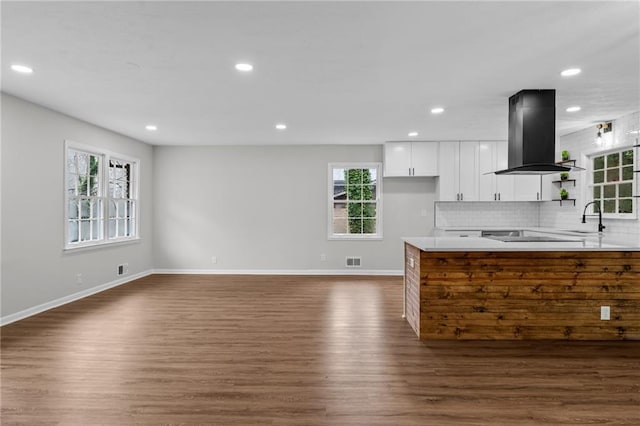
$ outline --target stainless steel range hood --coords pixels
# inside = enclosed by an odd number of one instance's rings
[[[509,98],[508,158],[508,169],[496,171],[496,175],[509,174],[538,175],[570,171],[571,167],[555,164],[555,90],[522,90]]]

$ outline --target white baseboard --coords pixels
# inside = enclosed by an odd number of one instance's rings
[[[301,275],[334,276],[338,275],[361,276],[403,276],[403,270],[366,270],[360,269],[338,270],[247,270],[191,269],[154,269],[153,274],[189,274],[212,275]]]
[[[106,290],[115,287],[122,285],[137,279],[145,277],[152,274],[153,270],[149,270],[137,274],[131,275],[94,287],[48,302],[11,314],[0,317],[0,327],[14,322],[66,304],[89,296]]]

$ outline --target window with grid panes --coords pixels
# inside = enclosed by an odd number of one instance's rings
[[[604,215],[611,217],[635,217],[634,206],[634,151],[630,148],[591,156],[592,178],[591,184],[593,200],[598,203]],[[592,212],[597,214],[597,206],[592,206]]]
[[[329,238],[382,238],[382,231],[381,180],[381,163],[352,163],[350,164],[329,164]]]
[[[70,249],[129,240],[137,238],[137,201],[136,186],[137,160],[125,159],[91,148],[87,148],[67,142],[66,147],[65,179],[66,183],[65,248]]]

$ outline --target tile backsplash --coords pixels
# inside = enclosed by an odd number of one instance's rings
[[[538,226],[539,218],[539,202],[435,202],[435,226],[438,227],[509,227]]]

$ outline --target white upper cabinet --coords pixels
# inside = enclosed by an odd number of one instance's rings
[[[538,201],[542,200],[541,194],[542,182],[541,176],[537,175],[515,175],[515,201]]]
[[[441,142],[439,156],[440,178],[439,182],[440,198],[441,201],[479,201],[479,142]]]
[[[384,144],[384,177],[429,176],[438,176],[438,154],[439,142],[388,142]]]
[[[492,172],[508,168],[508,150],[506,141],[490,141],[488,142],[481,142],[479,151],[480,159],[480,173],[479,177],[480,183],[479,187],[481,201],[538,201],[542,199],[541,194],[541,179],[539,175],[496,175]]]
[[[488,141],[479,143],[479,162],[480,166],[479,175],[479,199],[482,201],[511,201],[515,200],[514,187],[515,180],[513,175],[495,175],[494,171],[501,170],[508,168],[508,162],[507,158],[508,150],[506,141]]]

